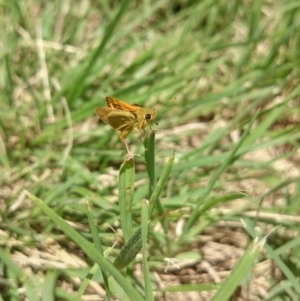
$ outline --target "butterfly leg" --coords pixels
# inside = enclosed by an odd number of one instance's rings
[[[138,154],[134,154],[130,152],[128,145],[126,140],[124,140],[126,146],[127,152],[128,153],[125,160],[128,161],[134,158],[134,156],[141,156]]]
[[[125,139],[125,143],[128,154],[130,154],[130,153],[127,141]]]

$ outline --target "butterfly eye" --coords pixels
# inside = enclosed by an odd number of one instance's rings
[[[145,117],[144,115],[145,119],[151,119],[151,114],[147,113],[149,114],[145,114]]]

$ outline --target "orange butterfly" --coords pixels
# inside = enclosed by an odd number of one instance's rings
[[[106,97],[106,100],[108,107],[99,107],[95,109],[97,114],[103,121],[111,126],[115,129],[121,131],[120,138],[123,140],[134,130],[140,133],[141,137],[144,138],[144,129],[149,125],[151,129],[151,126],[154,121],[157,125],[155,118],[158,112],[154,109],[150,108],[143,108],[135,104],[129,104],[113,97]],[[128,153],[130,153],[128,149],[127,142],[126,146]]]

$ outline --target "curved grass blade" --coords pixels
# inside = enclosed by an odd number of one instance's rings
[[[100,267],[101,267],[109,273],[124,290],[125,292],[131,300],[144,301],[144,300],[138,291],[131,285],[128,282],[124,276],[99,252],[96,249],[93,244],[92,244],[83,237],[61,218],[58,214],[45,204],[38,198],[29,192],[27,191],[26,193],[28,197],[48,215],[61,229],[67,235],[93,260],[98,263]]]

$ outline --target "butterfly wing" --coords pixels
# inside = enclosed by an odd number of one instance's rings
[[[108,115],[108,119],[109,123],[110,124],[116,129],[120,131],[121,131],[120,138],[124,140],[133,129],[135,125],[136,121],[136,116],[131,113],[126,111],[116,110],[115,110]]]
[[[108,115],[115,110],[110,108],[104,107],[97,107],[95,110],[97,114],[105,123],[109,124],[108,119]]]
[[[129,104],[123,101],[113,97],[108,96],[107,98],[106,96],[106,101],[109,108],[114,108],[120,110],[132,112],[134,112],[142,107],[133,104]]]
[[[96,112],[103,121],[111,126],[115,129],[121,131],[120,138],[124,140],[133,129],[135,125],[136,121],[136,116],[133,114],[129,112],[115,109],[113,108],[99,107],[97,109],[96,107]]]

